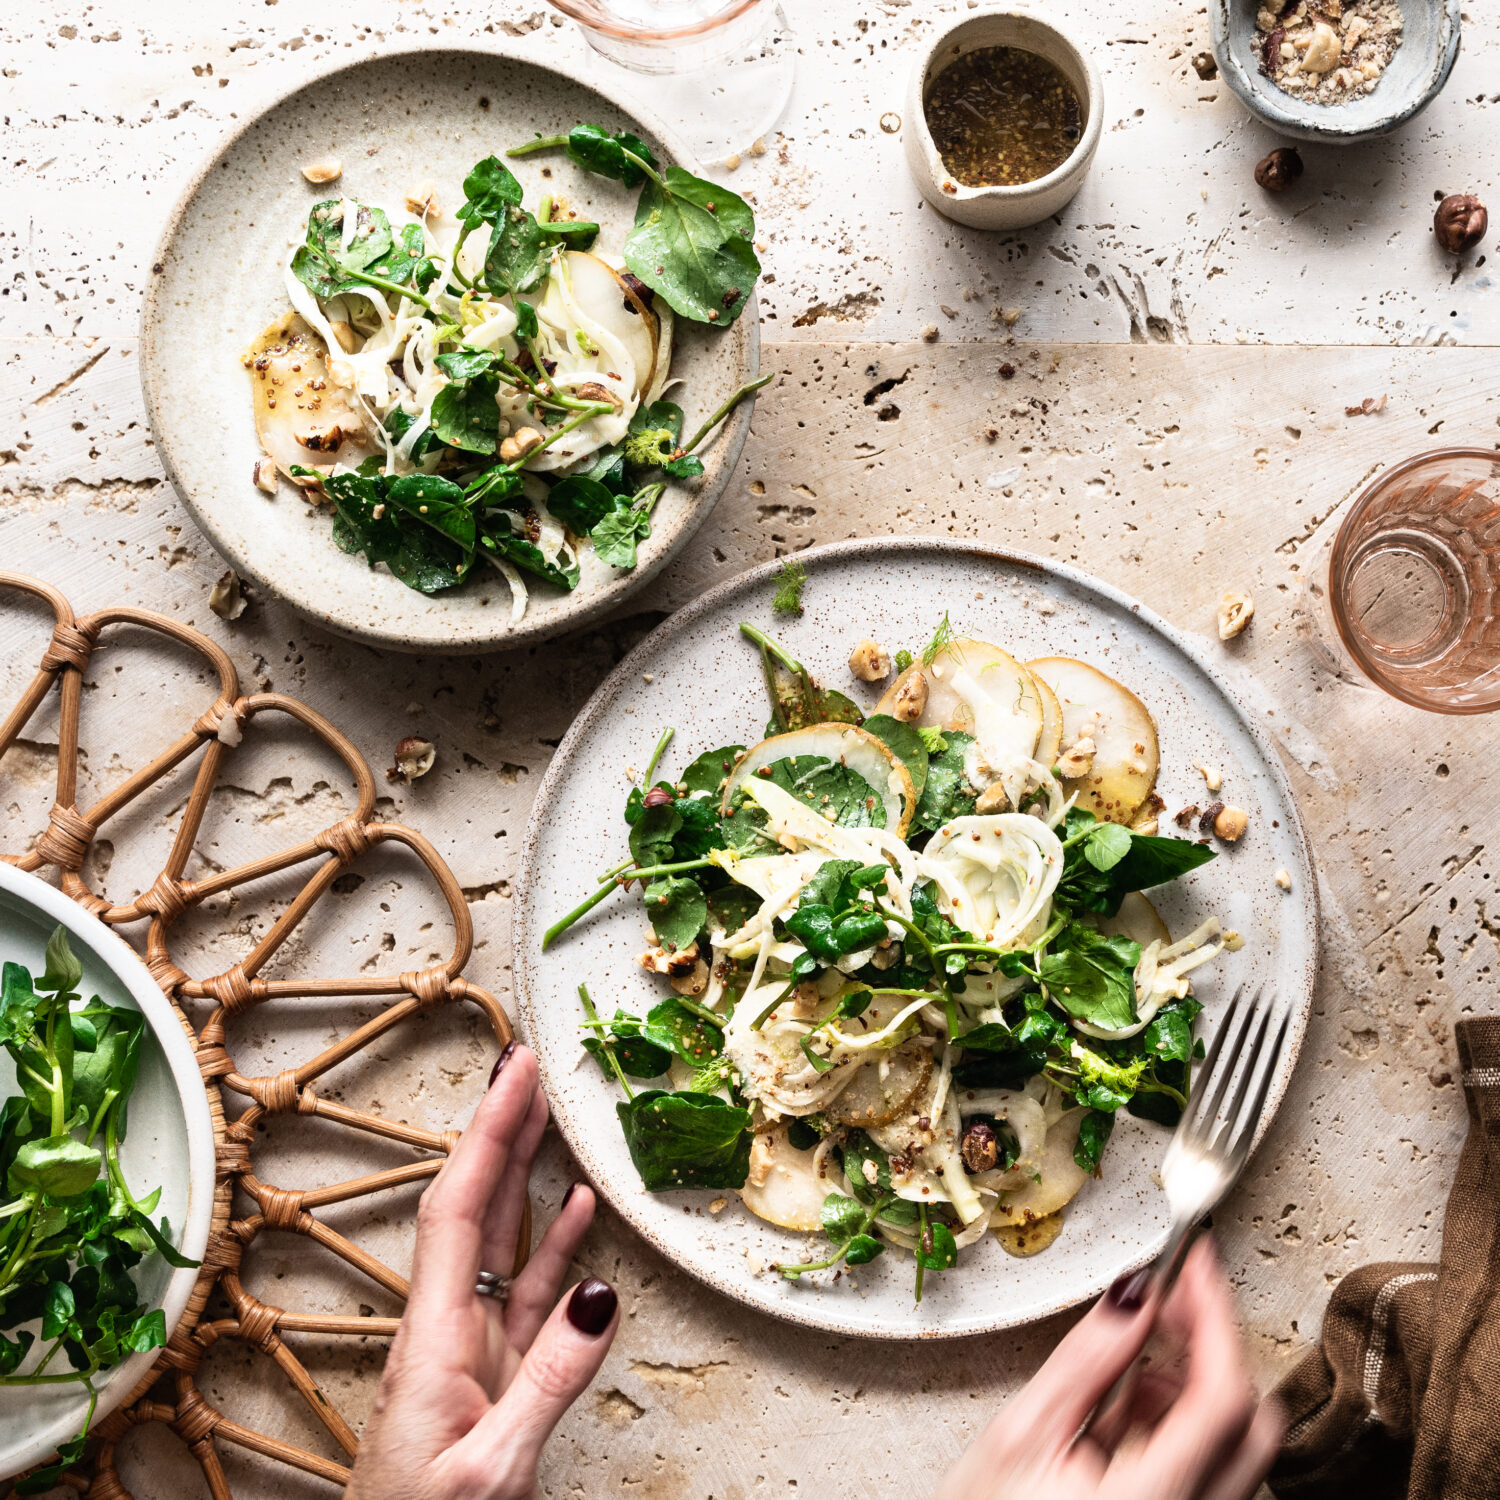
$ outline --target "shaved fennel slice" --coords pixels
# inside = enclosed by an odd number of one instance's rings
[[[1165,1004],[1186,997],[1190,992],[1189,972],[1216,957],[1225,948],[1226,933],[1216,917],[1210,917],[1191,933],[1175,943],[1165,944],[1158,937],[1144,947],[1135,971],[1137,1022],[1126,1028],[1111,1030],[1080,1020],[1072,1021],[1074,1029],[1096,1039],[1121,1040],[1134,1036],[1146,1028]]]
[[[974,933],[976,940],[1002,948],[1016,946],[1045,925],[1052,895],[1063,872],[1063,849],[1055,833],[1040,820],[1025,814],[1008,813],[952,819],[936,833],[918,862],[919,872],[932,874],[939,893],[939,906],[961,929]]]
[[[512,597],[511,608],[511,619],[516,622],[523,617],[528,603],[528,589],[518,569],[507,560],[483,550],[482,555],[501,572],[510,588]]]
[[[328,372],[330,384],[339,388],[355,392],[383,409],[390,400],[389,358],[393,352],[383,341],[371,340],[357,353],[345,353],[314,295],[293,273],[289,258],[284,268],[283,280],[289,302],[323,341],[328,353]]]

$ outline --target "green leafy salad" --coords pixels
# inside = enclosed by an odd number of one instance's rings
[[[992,1228],[1011,1253],[1028,1254],[1055,1238],[1065,1204],[1095,1175],[1120,1109],[1169,1126],[1185,1106],[1197,1042],[1189,971],[1241,942],[1212,918],[1175,942],[1142,891],[1176,880],[1214,857],[1206,844],[1156,834],[1158,743],[1150,712],[1123,684],[1070,657],[1021,663],[997,646],[956,635],[946,618],[924,651],[890,653],[869,639],[854,647],[850,670],[885,690],[868,716],[848,695],[821,685],[776,641],[748,623],[739,628],[758,651],[772,709],[763,740],[706,749],[679,769],[667,770],[670,728],[624,807],[629,855],[544,936],[547,947],[618,889],[639,888],[653,943],[639,961],[671,988],[643,1017],[601,1004],[581,986],[583,1045],[624,1092],[617,1115],[646,1190],[738,1189],[750,1211],[783,1228],[826,1235],[828,1253],[776,1268],[791,1280],[869,1261],[890,1247],[914,1255],[916,1292]]]
[[[97,1400],[94,1377],[135,1353],[163,1346],[168,1338],[163,1311],[144,1306],[130,1270],[156,1252],[174,1266],[192,1266],[174,1248],[168,1223],[152,1219],[161,1189],[137,1199],[123,1175],[119,1157],[146,1027],[139,1011],[107,1005],[96,996],[76,1007],[82,971],[60,926],[47,944],[44,973],[35,977],[19,964],[7,961],[0,972],[0,1039],[14,1063],[18,1089],[0,1108],[0,1160],[5,1172],[5,1201],[0,1207],[0,1385],[81,1384],[91,1397],[82,1430],[59,1448],[58,1460],[17,1484],[19,1493],[45,1492],[81,1456]]]
[[[746,383],[689,434],[681,407],[667,399],[677,318],[722,331],[742,315],[759,274],[752,209],[730,190],[659,161],[634,135],[585,124],[508,152],[563,151],[576,166],[640,192],[620,266],[592,252],[601,225],[577,219],[551,194],[528,209],[520,181],[496,155],[477,163],[463,182],[463,201],[446,225],[433,188],[407,197],[405,213],[339,196],[314,204],[283,274],[291,311],[263,332],[243,356],[252,378],[258,436],[267,457],[256,464],[255,483],[274,494],[279,472],[332,509],[335,545],[385,567],[414,591],[438,595],[493,567],[509,585],[514,618],[525,613],[530,579],[567,592],[580,586],[588,548],[607,569],[632,570],[668,483],[701,475],[700,448],[732,410],[771,376]]]

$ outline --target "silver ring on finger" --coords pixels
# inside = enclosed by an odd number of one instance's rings
[[[498,1273],[480,1270],[477,1274],[475,1292],[477,1296],[493,1298],[503,1306],[508,1301],[511,1283],[510,1278]]]

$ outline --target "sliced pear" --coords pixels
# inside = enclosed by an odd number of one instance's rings
[[[282,474],[303,488],[307,483],[292,476],[292,465],[328,471],[336,465],[353,467],[375,450],[366,433],[363,415],[348,393],[329,384],[325,343],[299,315],[291,311],[267,327],[246,349],[241,359],[252,379],[256,432],[264,450]]]
[[[851,725],[823,723],[769,738],[747,750],[728,777],[720,808],[725,814],[730,810],[736,793],[750,775],[781,760],[797,757],[819,757],[848,767],[862,777],[881,798],[885,812],[885,828],[903,838],[915,813],[916,795],[908,769],[881,740]]]
[[[636,394],[641,397],[651,385],[656,365],[658,331],[656,318],[636,293],[605,260],[586,252],[568,251],[565,256],[570,287],[580,309],[623,344],[635,364]]]
[[[1114,917],[1099,917],[1097,923],[1099,930],[1107,935],[1122,935],[1138,943],[1144,948],[1157,939],[1165,946],[1170,944],[1171,936],[1167,926],[1149,900],[1138,891],[1125,894],[1118,912]]]
[[[815,1165],[816,1148],[799,1150],[790,1145],[786,1126],[779,1126],[774,1129],[758,1133],[752,1142],[749,1173],[741,1194],[746,1207],[759,1217],[777,1226],[800,1232],[814,1232],[821,1228],[821,1211],[824,1200],[834,1188],[818,1176]]]
[[[1027,1180],[1018,1188],[1004,1193],[995,1216],[995,1224],[1030,1224],[1058,1212],[1074,1197],[1088,1179],[1088,1174],[1075,1163],[1073,1155],[1085,1110],[1073,1109],[1048,1130],[1039,1159],[1025,1165],[1040,1180]]]
[[[823,1110],[826,1117],[836,1123],[862,1128],[870,1128],[888,1124],[900,1117],[926,1087],[932,1072],[931,1048],[908,1042],[892,1050],[879,1052],[869,1061],[861,1065],[850,1081]]]
[[[1159,765],[1159,749],[1156,727],[1148,708],[1122,684],[1086,663],[1065,657],[1047,657],[1028,663],[1029,671],[1054,692],[1063,710],[1062,748],[1070,747],[1081,734],[1088,733],[1097,745],[1092,768],[1087,776],[1063,783],[1066,791],[1077,793],[1078,804],[1102,820],[1129,824],[1153,789]]]
[[[1042,703],[1043,723],[1035,755],[1037,761],[1050,769],[1055,763],[1061,748],[1063,729],[1063,716],[1061,706],[1050,686],[1034,673],[1030,673]]]
[[[994,1230],[995,1237],[1007,1253],[1018,1258],[1026,1258],[1039,1253],[1055,1242],[1063,1227],[1064,1215],[1059,1211],[1031,1222],[999,1225]]]

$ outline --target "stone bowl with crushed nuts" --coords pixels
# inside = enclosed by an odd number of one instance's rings
[[[1211,46],[1221,74],[1248,109],[1282,135],[1313,142],[1344,144],[1385,136],[1415,118],[1445,88],[1460,46],[1460,0],[1209,0]]]

